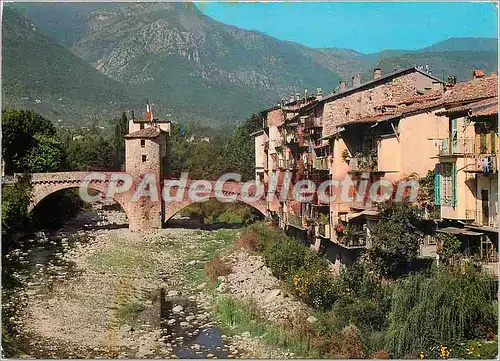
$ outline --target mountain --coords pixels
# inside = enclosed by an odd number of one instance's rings
[[[69,50],[107,76],[128,86],[141,94],[147,94],[152,99],[160,113],[171,113],[173,118],[180,120],[193,120],[214,123],[226,123],[241,120],[282,98],[288,98],[296,93],[336,84],[340,78],[336,72],[314,61],[311,57],[300,53],[297,44],[284,42],[261,33],[243,30],[220,23],[202,14],[196,6],[188,6],[183,3],[153,3],[133,4],[127,3],[117,7],[96,9],[85,4],[77,11],[66,9],[68,17],[75,20],[58,21],[62,14],[48,11],[39,12],[46,4],[31,4],[20,9],[56,40],[64,44],[70,39],[75,39]],[[72,34],[63,39],[59,32]],[[58,32],[54,30],[54,24],[60,27]],[[74,9],[81,4],[72,4]]]
[[[41,34],[33,24],[17,14],[10,6],[4,6],[2,36],[2,97],[3,107],[14,107],[32,109],[54,120],[70,118],[74,120],[108,117],[119,117],[121,110],[138,104],[135,98],[124,85],[107,77],[83,60],[73,55],[70,51]]]
[[[123,95],[123,107],[141,110],[145,97],[152,99],[156,116],[170,114],[172,119],[214,126],[233,123],[296,93],[303,94],[304,90],[315,91],[318,86],[327,91],[338,86],[339,79],[349,79],[356,74],[361,74],[362,81],[372,79],[374,67],[380,66],[385,73],[409,66],[429,65],[435,76],[447,78],[452,73],[460,80],[469,80],[472,69],[481,68],[489,72],[497,69],[496,39],[470,38],[450,39],[420,50],[386,50],[372,54],[363,54],[351,49],[330,48],[314,49],[289,41],[282,41],[259,32],[244,30],[218,22],[202,14],[194,4],[184,3],[15,3],[16,10],[28,18],[46,38],[59,44],[59,50],[70,50],[76,63],[97,69],[102,77],[102,83],[116,86],[115,91]],[[97,113],[90,108],[101,106],[103,101],[94,103],[87,101],[89,88],[82,85],[82,112]],[[67,79],[44,84],[47,93],[53,93],[55,84],[62,88],[71,82],[69,73]],[[24,48],[23,40],[19,39],[18,44],[12,43],[9,49],[4,48],[5,60],[16,47]],[[18,78],[18,85],[26,87],[31,82],[30,77]],[[8,104],[18,98],[10,86]],[[49,77],[60,70],[53,67],[43,72]],[[10,60],[13,74],[20,64]],[[42,58],[39,54],[25,53],[28,57]],[[31,61],[29,67],[37,67]]]
[[[474,52],[478,51],[487,52],[493,51],[494,53],[498,52],[498,39],[492,38],[451,38],[422,49],[420,50],[423,52],[455,52],[459,51]]]

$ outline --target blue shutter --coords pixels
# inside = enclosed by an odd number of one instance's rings
[[[435,205],[441,205],[441,181],[440,166],[438,165],[435,170],[434,181],[434,201]]]
[[[452,175],[452,206],[455,207],[456,207],[457,199],[456,194],[457,190],[456,183],[457,182],[456,177],[456,163],[452,163],[452,171],[451,169]]]

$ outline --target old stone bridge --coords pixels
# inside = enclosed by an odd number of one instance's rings
[[[164,181],[159,179],[156,183],[156,189],[159,193],[157,197],[147,196],[142,196],[137,199],[136,192],[143,179],[132,179],[132,185],[128,190],[120,192],[113,192],[112,197],[123,209],[127,215],[129,222],[129,229],[134,230],[146,230],[154,228],[159,228],[175,214],[191,204],[195,202],[190,195],[190,191],[210,198],[215,197],[215,188],[216,182],[203,181],[212,187],[205,188],[199,186],[199,181],[189,180],[184,184],[171,187],[169,192],[171,197],[165,200],[161,197]],[[33,194],[30,209],[34,207],[49,195],[65,189],[78,188],[82,186],[106,195],[112,182],[114,186],[120,186],[119,182],[112,180],[112,175],[120,177],[125,172],[56,172],[54,173],[31,173],[31,179]],[[266,215],[266,201],[265,196],[249,202],[242,195],[242,183],[226,181],[222,187],[222,193],[228,202],[230,198],[244,203],[256,209],[262,214]],[[14,176],[2,178],[4,184],[13,183],[21,174],[15,174]],[[183,191],[183,197],[174,197],[178,191]],[[89,176],[93,174],[99,176]]]

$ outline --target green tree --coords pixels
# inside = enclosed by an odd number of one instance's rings
[[[53,124],[47,119],[32,111],[11,109],[2,111],[2,156],[5,161],[5,169],[6,173],[32,171],[29,167],[28,156],[39,143],[35,135],[42,135],[55,138],[56,130]]]
[[[125,140],[124,136],[128,133],[128,120],[127,116],[125,112],[123,112],[121,118],[116,121],[114,136],[112,142],[113,147],[116,155],[116,168],[123,170],[125,162]]]
[[[417,257],[422,233],[419,229],[422,224],[417,207],[412,206],[401,202],[386,202],[381,207],[380,212],[380,218],[374,231],[372,234],[373,238],[372,247],[367,251],[368,259],[379,275],[391,277],[395,277],[408,272],[411,262]]]
[[[28,168],[31,172],[53,172],[61,169],[65,161],[65,154],[62,142],[55,136],[50,136],[42,134],[35,134],[34,138],[35,140],[35,144],[27,155],[26,157]]]
[[[234,133],[225,143],[222,150],[221,169],[224,172],[234,172],[242,175],[242,180],[247,180],[254,179],[255,155],[255,142],[253,137],[251,134],[262,127],[262,116],[254,114],[241,125],[237,127]]]
[[[112,145],[101,135],[95,135],[91,134],[78,139],[71,141],[68,146],[67,153],[67,159],[68,165],[71,170],[86,171],[90,171],[109,170],[114,163],[115,159],[115,153]]]
[[[456,256],[460,253],[461,243],[459,239],[455,236],[451,234],[445,233],[439,233],[437,237],[439,242],[437,253],[441,261],[446,264],[450,264],[455,256]]]
[[[31,178],[29,174],[25,174],[18,179],[13,185],[4,185],[2,188],[2,235],[6,235],[12,231],[23,229],[29,224],[29,216],[28,207],[31,201],[33,191],[31,183]]]
[[[432,346],[441,344],[450,348],[458,342],[478,337],[476,330],[484,326],[496,329],[498,316],[498,304],[495,293],[495,281],[491,275],[476,270],[472,267],[461,268],[449,267],[439,267],[430,278],[423,275],[411,275],[399,281],[393,293],[387,338],[387,348],[395,358],[401,358],[407,356],[416,356],[417,352],[426,351]]]

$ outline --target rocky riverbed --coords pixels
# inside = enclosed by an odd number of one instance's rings
[[[175,228],[143,232],[129,232],[124,214],[100,206],[90,211],[82,213],[60,230],[51,234],[41,232],[23,240],[18,248],[3,256],[12,271],[11,278],[16,285],[4,291],[4,313],[7,317],[19,354],[10,356],[46,358],[289,358],[294,356],[266,344],[246,332],[230,336],[223,333],[215,321],[212,310],[213,296],[203,279],[203,267],[217,251],[228,248],[239,230],[221,230],[215,231]],[[228,294],[256,301],[270,320],[278,321],[296,312],[307,312],[303,307],[283,290],[258,257],[249,255],[242,251],[232,251],[225,256],[225,261],[232,263],[233,273],[221,280],[216,294]]]

